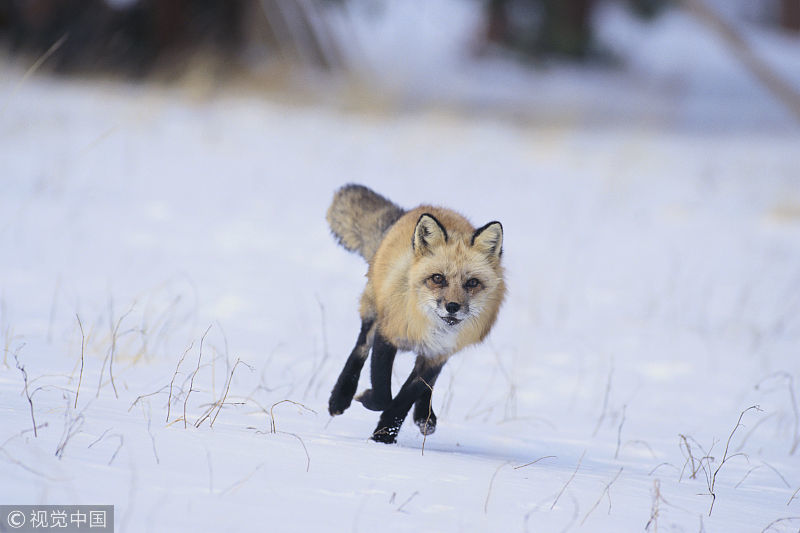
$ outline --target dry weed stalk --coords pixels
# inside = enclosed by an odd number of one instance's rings
[[[648,531],[652,525],[654,533],[658,533],[658,520],[660,512],[660,504],[663,500],[660,490],[660,480],[655,478],[652,491],[652,500],[650,517],[645,527],[645,531]]]
[[[195,423],[195,427],[199,427],[205,420],[209,418],[216,408],[216,412],[210,422],[210,427],[212,428],[223,406],[225,405],[234,373],[239,364],[242,364],[247,367],[252,371],[255,370],[251,366],[237,358],[237,360],[233,366],[227,379],[225,391],[221,399],[213,403],[206,411]],[[238,405],[242,405],[247,402],[243,402]]]
[[[612,513],[611,512],[611,504],[610,489],[613,484],[620,476],[623,471],[622,466],[617,473],[611,481],[606,484],[603,491],[600,496],[595,503],[591,508],[586,514],[580,524],[582,527],[586,521],[591,513],[596,509],[604,496],[608,496],[609,503],[609,507],[608,514]]]
[[[112,434],[107,437],[116,437],[119,441],[118,445],[111,457],[107,465],[111,465],[117,456],[124,443],[124,439],[123,435],[118,433]],[[90,444],[87,448],[91,448],[100,442],[105,439],[106,435],[111,429],[111,427],[102,433],[101,436]]]
[[[65,420],[64,429],[60,440],[55,452],[56,457],[62,459],[67,445],[74,436],[81,431],[85,420],[83,412],[78,412],[74,417],[70,416],[71,412],[71,403],[67,397],[67,407],[65,411]]]
[[[119,398],[113,374],[113,362],[119,335],[119,329],[124,319],[131,314],[135,306],[135,301],[131,306],[118,320],[115,326],[113,315],[113,300],[109,300],[109,324],[111,340],[111,344],[102,365],[96,394],[96,398],[99,398],[99,394],[103,384],[103,375],[105,372],[106,364],[108,364],[110,380],[116,398]]]
[[[601,413],[599,417],[596,425],[591,436],[595,437],[599,431],[606,416],[607,412],[610,394],[612,386],[612,381],[613,379],[614,367],[612,363],[608,376],[602,405]]]
[[[312,368],[311,375],[302,396],[305,401],[308,394],[318,377],[325,364],[326,364],[329,358],[329,353],[326,328],[325,312],[325,308],[321,300],[317,296],[317,302],[319,306],[321,319],[322,350],[323,350],[319,364]]]
[[[714,471],[709,484],[709,493],[712,498],[712,500],[709,511],[709,516],[711,516],[716,498],[715,489],[716,478],[719,472],[726,462],[734,457],[741,455],[747,457],[743,454],[737,453],[730,456],[728,454],[730,442],[738,428],[742,425],[741,421],[743,417],[748,411],[753,410],[762,411],[758,405],[749,407],[741,412],[736,425],[731,432],[727,440],[722,460],[719,465]]]
[[[500,470],[505,466],[509,464],[508,460],[497,467],[490,480],[484,505],[484,514],[488,514],[488,506],[494,481]]]
[[[585,455],[586,451],[584,450],[577,464],[575,469],[570,477],[564,485],[556,497],[551,506],[549,510],[553,510],[561,497],[566,490],[568,486],[574,479],[581,465]]]
[[[276,428],[276,422],[274,414],[274,408],[280,404],[289,403],[297,406],[316,415],[317,412],[301,403],[289,399],[285,399],[280,401],[276,402],[271,406],[269,411],[270,421],[270,432],[274,434],[278,432]]]
[[[776,525],[782,522],[793,521],[800,521],[800,517],[785,517],[774,520],[763,529],[760,533],[765,533],[771,529]]]
[[[415,497],[419,494],[419,491],[414,491],[396,510],[396,512],[401,512],[406,513],[403,508]]]
[[[28,376],[24,366],[20,362],[18,356],[19,352],[25,345],[24,343],[17,347],[13,354],[17,369],[21,372],[23,378],[24,386],[23,390],[29,404],[31,418],[35,437],[38,438],[38,432],[34,414],[34,408],[32,400],[32,396],[29,391],[28,382]]]
[[[789,506],[798,494],[799,492],[800,494],[800,487],[798,487],[789,499],[786,505]]]
[[[174,382],[177,376],[178,371],[186,356],[193,346],[194,342],[192,341],[183,354],[179,360],[169,385],[169,392],[168,399],[167,412],[166,416],[165,423],[169,423],[170,412],[171,408],[171,404]]]
[[[183,408],[183,415],[184,429],[188,428],[187,427],[187,420],[186,411],[188,402],[191,392],[193,392],[193,385],[196,374],[198,373],[200,368],[202,357],[202,350],[205,339],[212,326],[213,325],[209,325],[205,331],[201,338],[199,350],[199,354],[196,368],[191,375],[190,384],[189,389],[184,399]]]
[[[544,456],[537,459],[524,464],[513,467],[515,470],[523,468],[529,466],[533,465],[545,459],[552,458],[558,458],[555,456],[549,455],[551,456]]]
[[[621,446],[621,439],[622,429],[626,419],[626,411],[627,405],[623,405],[621,419],[620,423],[618,427],[617,436],[617,443],[614,458],[615,460],[618,459]]]
[[[77,409],[78,398],[82,381],[82,377],[84,368],[84,360],[85,342],[86,338],[80,317],[76,312],[76,318],[80,329],[81,335],[81,343],[80,366],[80,370],[78,383],[75,395],[74,408]]]

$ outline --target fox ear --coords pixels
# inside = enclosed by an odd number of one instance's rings
[[[501,222],[493,221],[478,229],[473,233],[471,245],[491,257],[498,258],[502,255],[503,229]]]
[[[434,247],[441,245],[447,242],[448,238],[447,232],[443,225],[431,214],[425,213],[420,216],[415,229],[412,244],[414,251],[419,255],[423,255],[428,252]]]

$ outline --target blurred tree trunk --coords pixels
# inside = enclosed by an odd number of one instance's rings
[[[781,24],[783,28],[795,32],[800,32],[800,0],[781,0]]]
[[[588,54],[592,39],[591,14],[594,2],[593,0],[542,0],[544,8],[544,17],[540,36],[543,49],[552,53],[574,57],[584,57]]]
[[[592,22],[592,12],[597,0],[487,0],[486,11],[485,37],[488,42],[496,43],[530,56],[561,56],[573,58],[586,58],[592,50],[593,39]]]

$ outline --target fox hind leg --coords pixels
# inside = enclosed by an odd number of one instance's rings
[[[332,416],[341,414],[350,406],[355,393],[362,368],[372,345],[375,332],[375,319],[363,319],[361,329],[356,344],[346,362],[331,392],[328,409]]]
[[[355,399],[363,404],[365,408],[375,411],[382,411],[388,407],[392,401],[391,386],[391,377],[393,364],[397,348],[382,336],[379,331],[375,333],[371,359],[371,376],[372,388],[364,391]]]

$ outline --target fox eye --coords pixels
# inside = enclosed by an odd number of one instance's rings
[[[465,287],[470,288],[476,288],[480,283],[478,279],[476,278],[471,278],[466,282]]]
[[[442,274],[436,273],[431,276],[431,281],[435,284],[440,285],[444,283],[445,279],[445,278]]]

